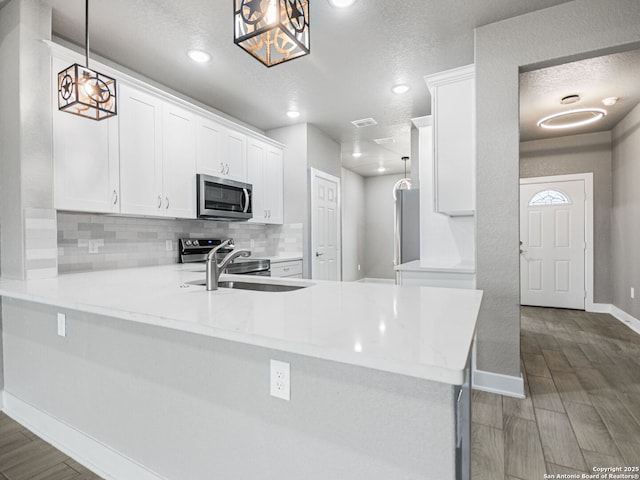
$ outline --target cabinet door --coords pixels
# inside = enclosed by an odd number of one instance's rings
[[[267,187],[265,191],[266,195],[265,204],[267,211],[267,223],[276,224],[283,224],[283,153],[282,149],[272,146],[268,146],[267,149],[266,161],[264,167],[264,183]]]
[[[267,196],[265,191],[267,187],[265,182],[263,173],[266,155],[266,148],[265,144],[255,139],[249,138],[247,146],[247,182],[252,185],[252,201],[253,217],[249,222],[256,223],[267,223],[267,210],[266,203]]]
[[[163,142],[162,148],[163,186],[163,209],[166,216],[181,218],[196,218],[196,127],[195,116],[188,111],[168,103],[164,103],[162,113],[162,120]]]
[[[218,124],[212,121],[199,117],[197,120],[197,173],[219,177],[223,175],[226,168],[221,158],[222,127]]]
[[[127,214],[154,215],[162,215],[163,208],[162,187],[162,181],[161,100],[151,95],[144,93],[126,85],[120,85],[119,110],[121,194],[122,198],[121,212]]]
[[[70,62],[52,58],[53,76],[53,153],[54,175],[54,205],[56,209],[105,213],[116,213],[120,211],[119,192],[118,123],[117,116],[98,122],[58,110],[57,97],[57,73],[67,67]]]
[[[243,182],[246,182],[246,136],[238,132],[225,128],[223,137],[221,161],[225,166],[223,175],[229,178]]]

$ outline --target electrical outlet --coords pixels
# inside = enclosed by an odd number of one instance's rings
[[[290,400],[290,365],[289,363],[272,360],[270,362],[270,395],[288,401]]]
[[[63,313],[58,313],[57,316],[57,332],[58,336],[65,337],[66,337],[66,315]]]
[[[99,252],[99,248],[104,246],[104,240],[102,239],[90,239],[88,242],[88,253],[91,254],[98,254]]]
[[[630,290],[630,295],[631,299],[634,299],[635,297],[635,291],[634,287],[631,287]]]
[[[166,240],[165,245],[166,251],[169,252],[173,250],[173,245],[171,240]]]

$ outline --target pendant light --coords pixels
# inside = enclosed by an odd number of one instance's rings
[[[116,80],[89,68],[89,0],[85,0],[85,66],[73,64],[58,74],[58,102],[59,110],[95,120],[102,120],[117,115],[116,92]]]
[[[409,161],[409,156],[404,156],[400,158],[404,163],[404,177],[396,182],[393,188],[393,196],[394,200],[397,200],[397,196],[396,192],[399,190],[410,190],[412,187],[411,179],[407,177],[407,161]]]
[[[309,13],[309,0],[234,0],[234,43],[242,48],[268,67],[310,54]]]

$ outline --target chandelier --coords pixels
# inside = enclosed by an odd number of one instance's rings
[[[306,55],[310,53],[309,26],[309,0],[234,0],[234,43],[242,48],[268,67],[275,65]]]
[[[85,66],[73,64],[58,74],[58,102],[59,110],[64,111],[95,120],[102,120],[117,115],[116,94],[116,80],[89,68],[89,30],[88,21],[89,15],[88,6],[89,0],[85,0]]]

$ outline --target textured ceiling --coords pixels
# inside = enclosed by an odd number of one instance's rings
[[[640,49],[626,52],[597,57],[520,74],[520,135],[522,141],[611,130],[630,110],[640,102]],[[568,129],[550,130],[537,127],[537,121],[550,114],[568,110],[588,107],[604,108],[608,114],[601,120],[592,124]],[[579,94],[581,98],[579,102],[568,105],[561,105],[560,99],[571,94]],[[619,97],[619,101],[613,106],[603,106],[602,100],[609,97]]]
[[[403,171],[400,156],[410,154],[410,118],[430,114],[430,98],[423,80],[425,75],[474,62],[474,27],[563,3],[569,0],[360,0],[350,9],[336,9],[326,0],[310,0],[311,55],[268,69],[233,44],[232,0],[113,0],[100,2],[93,0],[91,4],[91,49],[100,55],[265,131],[297,122],[311,122],[341,144],[345,165],[363,175],[375,174],[380,163],[388,167],[387,173]],[[83,42],[84,0],[41,0],[53,7],[53,33],[80,46]],[[202,48],[214,57],[209,64],[195,65],[184,54],[191,48]],[[349,121],[368,117],[376,118],[379,126],[355,129]],[[398,82],[409,83],[412,91],[402,96],[395,96],[389,89]],[[370,140],[394,136],[396,143],[381,147]],[[293,122],[284,113],[291,107],[298,108],[302,115]],[[364,154],[356,161],[351,155],[356,148]]]

